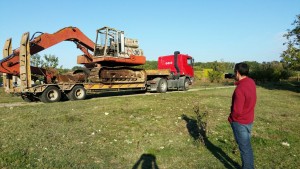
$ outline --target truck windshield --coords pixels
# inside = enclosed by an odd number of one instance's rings
[[[192,58],[188,58],[187,61],[187,62],[189,66],[193,66],[193,59]]]

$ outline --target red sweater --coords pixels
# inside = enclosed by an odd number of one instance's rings
[[[228,118],[229,123],[234,122],[238,122],[242,124],[249,124],[253,122],[254,118],[254,110],[256,102],[256,87],[255,83],[251,78],[247,77],[237,82],[236,83],[237,86],[233,94],[232,99],[231,112]]]

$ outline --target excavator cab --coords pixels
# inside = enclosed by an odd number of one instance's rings
[[[143,56],[143,51],[139,48],[138,41],[137,39],[125,38],[124,35],[124,31],[120,31],[113,28],[108,27],[104,27],[102,28],[97,30],[96,43],[95,41],[94,57],[109,57],[126,58],[130,58],[131,55],[138,56]]]

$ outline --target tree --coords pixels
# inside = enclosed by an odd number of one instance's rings
[[[49,68],[49,67],[54,68],[56,68],[58,66],[59,60],[58,62],[58,57],[57,57],[54,55],[46,55],[45,53],[44,57],[45,61],[43,62],[42,67]]]
[[[224,62],[219,62],[215,61],[211,63],[211,67],[213,70],[214,71],[209,71],[208,74],[210,81],[213,82],[215,81],[219,83],[221,81],[223,74],[224,73],[226,68],[225,69],[225,65]]]
[[[35,54],[31,56],[31,66],[38,67],[40,67],[42,63],[42,60],[40,55],[39,54]]]
[[[294,70],[300,70],[300,14],[296,16],[296,20],[291,24],[295,26],[295,28],[291,30],[288,29],[288,33],[287,33],[283,36],[287,38],[287,42],[283,45],[287,44],[287,49],[281,54],[282,62],[283,62],[290,68]]]
[[[35,54],[31,56],[31,66],[46,68],[57,68],[57,67],[59,63],[58,57],[54,56],[56,55],[50,55],[52,54],[46,55],[46,53],[43,57],[43,59],[39,54]],[[62,68],[63,67],[59,68],[62,69]]]
[[[283,63],[277,61],[273,61],[271,62],[264,62],[260,64],[256,64],[255,62],[252,62],[255,68],[253,70],[250,66],[250,72],[249,76],[259,82],[277,82],[281,80],[282,79],[287,79],[294,74],[293,73],[293,72],[288,69],[285,68]]]

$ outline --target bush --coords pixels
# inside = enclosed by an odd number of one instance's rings
[[[261,64],[255,66],[255,68],[251,68],[250,75],[248,75],[257,81],[262,82],[277,82],[281,80],[282,79],[287,79],[293,75],[293,71],[289,70],[290,69],[285,68],[283,64],[279,62],[274,61],[272,62],[264,62]]]
[[[215,82],[219,82],[218,83],[222,80],[223,73],[218,71],[209,71],[208,74],[209,79],[211,83]]]

